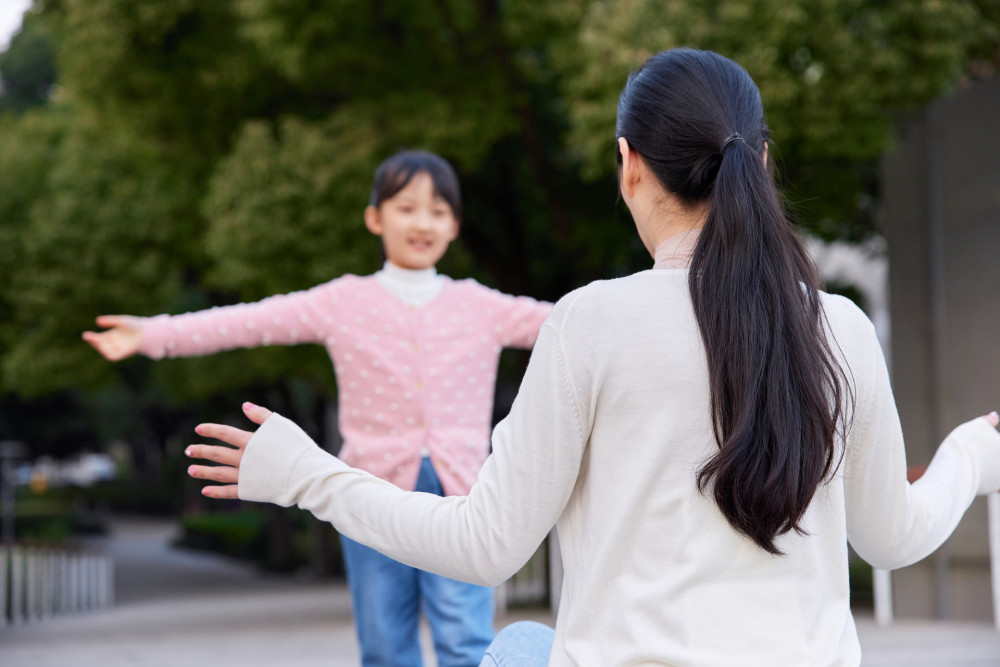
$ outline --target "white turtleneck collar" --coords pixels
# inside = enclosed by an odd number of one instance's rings
[[[654,269],[688,268],[700,235],[701,228],[694,228],[671,236],[659,244],[654,250]]]
[[[438,275],[434,267],[421,270],[406,269],[396,266],[387,260],[382,269],[374,274],[382,286],[394,296],[408,305],[419,306],[429,302],[440,293],[444,285],[444,280],[442,276]]]

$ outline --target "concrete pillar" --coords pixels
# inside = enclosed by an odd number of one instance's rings
[[[893,384],[907,445],[909,465],[927,464],[940,441],[956,425],[997,408],[1000,401],[1000,297],[1000,109],[1000,78],[965,87],[907,120],[901,127],[899,142],[882,163],[885,230],[888,240]],[[929,617],[984,620],[992,617],[985,499],[977,499],[949,541],[933,557],[892,574],[896,617]]]

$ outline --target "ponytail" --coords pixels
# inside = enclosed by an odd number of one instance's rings
[[[698,471],[697,484],[703,493],[711,486],[715,501],[732,526],[772,554],[779,554],[774,537],[792,530],[802,533],[800,522],[818,486],[834,465],[836,428],[840,417],[843,388],[840,371],[821,328],[822,316],[815,275],[810,261],[785,220],[773,183],[763,164],[762,156],[741,139],[723,147],[709,214],[693,257],[689,280],[693,304],[708,359],[714,431],[721,449]]]
[[[848,382],[825,337],[815,269],[787,221],[772,179],[764,163],[767,134],[759,94],[748,74],[737,63],[710,52],[681,49],[659,53],[629,78],[619,106],[618,131],[645,160],[665,188],[689,205],[711,203],[691,264],[689,286],[708,365],[714,433],[719,449],[695,475],[699,491],[712,494],[719,508],[732,527],[772,554],[781,555],[775,539],[788,531],[804,532],[800,523],[819,484],[835,469],[836,439]]]

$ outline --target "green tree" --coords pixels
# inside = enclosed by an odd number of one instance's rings
[[[968,70],[982,75],[997,71],[1000,37],[997,5],[987,0],[960,0],[944,3],[933,0],[893,3],[864,0],[725,0],[707,3],[622,0],[618,2],[581,2],[570,23],[575,28],[558,31],[565,38],[551,49],[564,78],[572,129],[567,143],[582,149],[585,175],[606,174],[611,167],[612,133],[617,95],[628,72],[656,51],[686,45],[718,51],[744,65],[762,89],[777,156],[794,202],[801,205],[803,224],[827,239],[861,239],[874,228],[872,200],[877,158],[891,143],[893,122],[900,112],[946,93]]]
[[[17,112],[43,105],[47,100],[56,77],[52,50],[47,39],[33,16],[28,16],[19,32],[13,36],[7,51],[0,54],[0,114],[7,112]]]
[[[648,266],[649,261],[616,199],[613,147],[615,106],[626,75],[654,51],[681,45],[714,49],[743,63],[762,87],[779,163],[804,225],[827,238],[861,239],[874,229],[878,156],[891,143],[893,119],[902,111],[946,92],[964,78],[996,72],[1000,15],[991,0],[880,2],[873,0],[723,0],[707,3],[654,0],[381,0],[237,0],[207,3],[194,0],[46,0],[1,63],[40,62],[45,40],[56,53],[58,93],[41,108],[0,118],[0,271],[11,278],[0,287],[0,385],[5,391],[39,395],[72,387],[110,387],[136,398],[153,421],[169,424],[176,412],[233,389],[280,387],[278,399],[318,425],[323,400],[333,395],[332,372],[319,349],[236,352],[200,359],[109,366],[80,343],[78,335],[101,312],[180,312],[307,287],[345,272],[370,272],[378,267],[378,245],[360,226],[373,166],[400,147],[417,146],[439,152],[458,166],[467,209],[461,241],[441,267],[454,275],[471,275],[506,290],[553,298],[582,283]]]

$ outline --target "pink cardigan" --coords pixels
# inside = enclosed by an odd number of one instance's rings
[[[485,287],[473,280],[446,280],[441,293],[423,306],[408,306],[386,291],[373,276],[347,275],[305,291],[271,297],[261,301],[175,316],[162,315],[145,320],[141,353],[153,358],[195,356],[228,349],[277,344],[319,343],[326,346],[334,365],[339,393],[339,426],[345,442],[338,458],[408,490],[414,489],[423,452],[428,452],[447,495],[466,495],[488,453],[497,365],[502,347],[531,348],[552,305],[526,297],[513,297]]]

